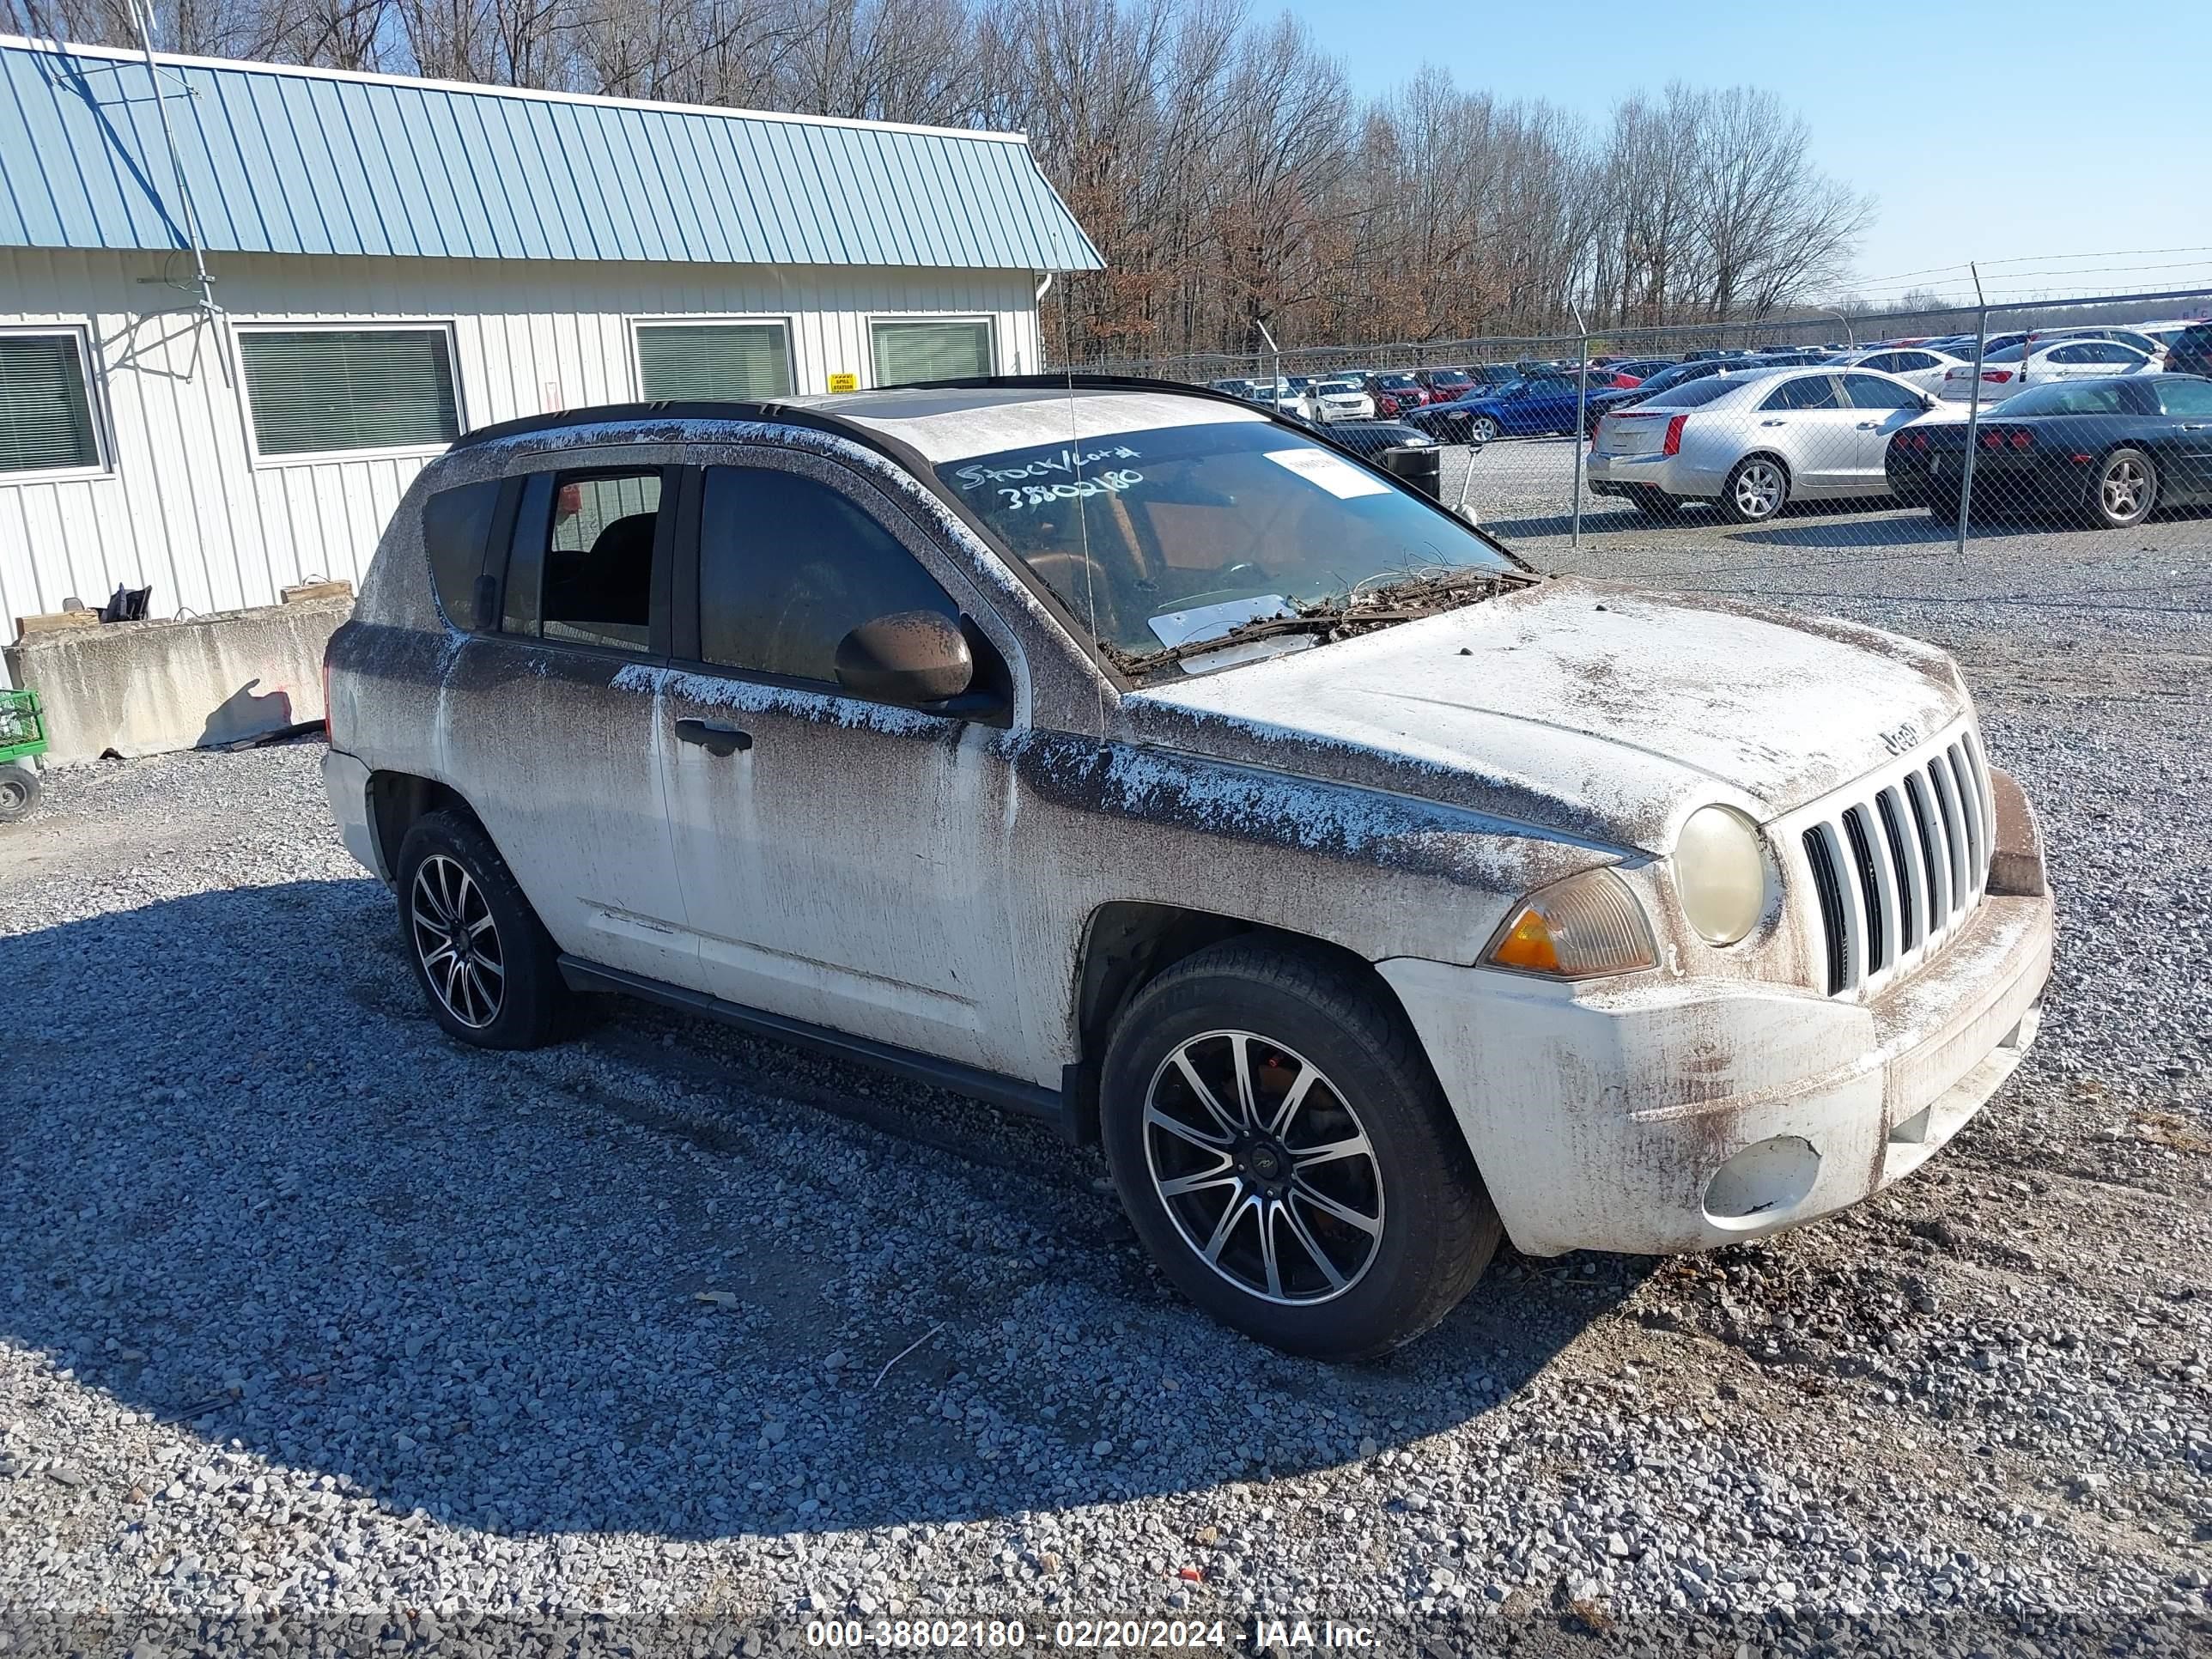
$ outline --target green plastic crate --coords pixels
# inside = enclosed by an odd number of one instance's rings
[[[49,746],[37,695],[34,691],[0,690],[0,765],[45,752]]]

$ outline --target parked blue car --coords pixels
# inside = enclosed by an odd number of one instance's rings
[[[1410,411],[1403,417],[1444,443],[1486,443],[1502,435],[1536,435],[1574,433],[1577,425],[1577,389],[1575,379],[1561,375],[1522,380],[1504,386],[1481,386],[1466,398]]]

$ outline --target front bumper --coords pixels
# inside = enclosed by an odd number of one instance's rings
[[[1752,982],[1707,980],[1607,989],[1410,959],[1379,963],[1419,1031],[1515,1246],[1533,1256],[1582,1249],[1660,1254],[1697,1250],[1801,1224],[1859,1201],[1914,1170],[1970,1120],[2013,1070],[2033,1036],[2051,956],[2053,906],[2048,893],[1990,896],[1934,963],[1866,1004]]]

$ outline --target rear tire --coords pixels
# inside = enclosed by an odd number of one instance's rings
[[[0,766],[0,824],[17,823],[28,817],[36,808],[43,788],[37,769],[18,761]]]
[[[551,1038],[570,998],[558,970],[556,949],[507,867],[483,830],[465,816],[443,811],[425,814],[408,830],[399,853],[397,885],[403,943],[433,1018],[451,1036],[477,1047],[522,1050],[540,1046]]]
[[[2155,507],[2160,482],[2154,462],[2143,452],[2129,447],[2113,450],[2103,459],[2091,484],[2087,509],[2091,523],[2107,528],[2127,528],[2142,523]]]
[[[1468,441],[1477,447],[1484,447],[1495,441],[1500,435],[1500,428],[1496,419],[1484,416],[1473,417],[1468,424]]]
[[[1126,1212],[1154,1259],[1186,1296],[1226,1324],[1284,1352],[1343,1361],[1375,1356],[1414,1339],[1440,1321],[1479,1279],[1498,1245],[1501,1224],[1412,1028],[1400,1011],[1319,951],[1231,939],[1179,962],[1138,994],[1116,1023],[1103,1073],[1102,1128],[1107,1159]]]
[[[1721,508],[1733,522],[1744,525],[1761,524],[1772,520],[1789,502],[1790,477],[1786,465],[1771,455],[1759,454],[1743,458],[1729,473],[1720,496]]]

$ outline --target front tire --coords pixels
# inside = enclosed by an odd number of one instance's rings
[[[1496,441],[1500,434],[1500,426],[1494,418],[1486,416],[1473,417],[1468,424],[1468,441],[1478,447],[1486,446]]]
[[[2155,507],[2160,483],[2154,463],[2141,450],[2123,447],[2106,456],[2092,484],[2087,509],[2092,523],[2106,528],[2126,528],[2142,523]]]
[[[477,1047],[521,1050],[541,1046],[551,1037],[568,995],[557,968],[556,947],[483,830],[465,817],[442,811],[426,814],[410,829],[400,848],[397,884],[402,933],[411,966],[434,1018],[451,1036]]]
[[[1789,501],[1790,477],[1787,467],[1778,459],[1764,454],[1749,456],[1738,462],[1727,477],[1720,498],[1721,507],[1733,522],[1746,525],[1763,524],[1777,517]]]
[[[1403,1012],[1319,953],[1234,939],[1188,957],[1145,988],[1118,1020],[1104,1064],[1102,1131],[1110,1170],[1133,1225],[1164,1271],[1189,1298],[1226,1324],[1287,1352],[1344,1361],[1375,1356],[1411,1340],[1440,1321],[1479,1279],[1498,1243],[1499,1220]]]

